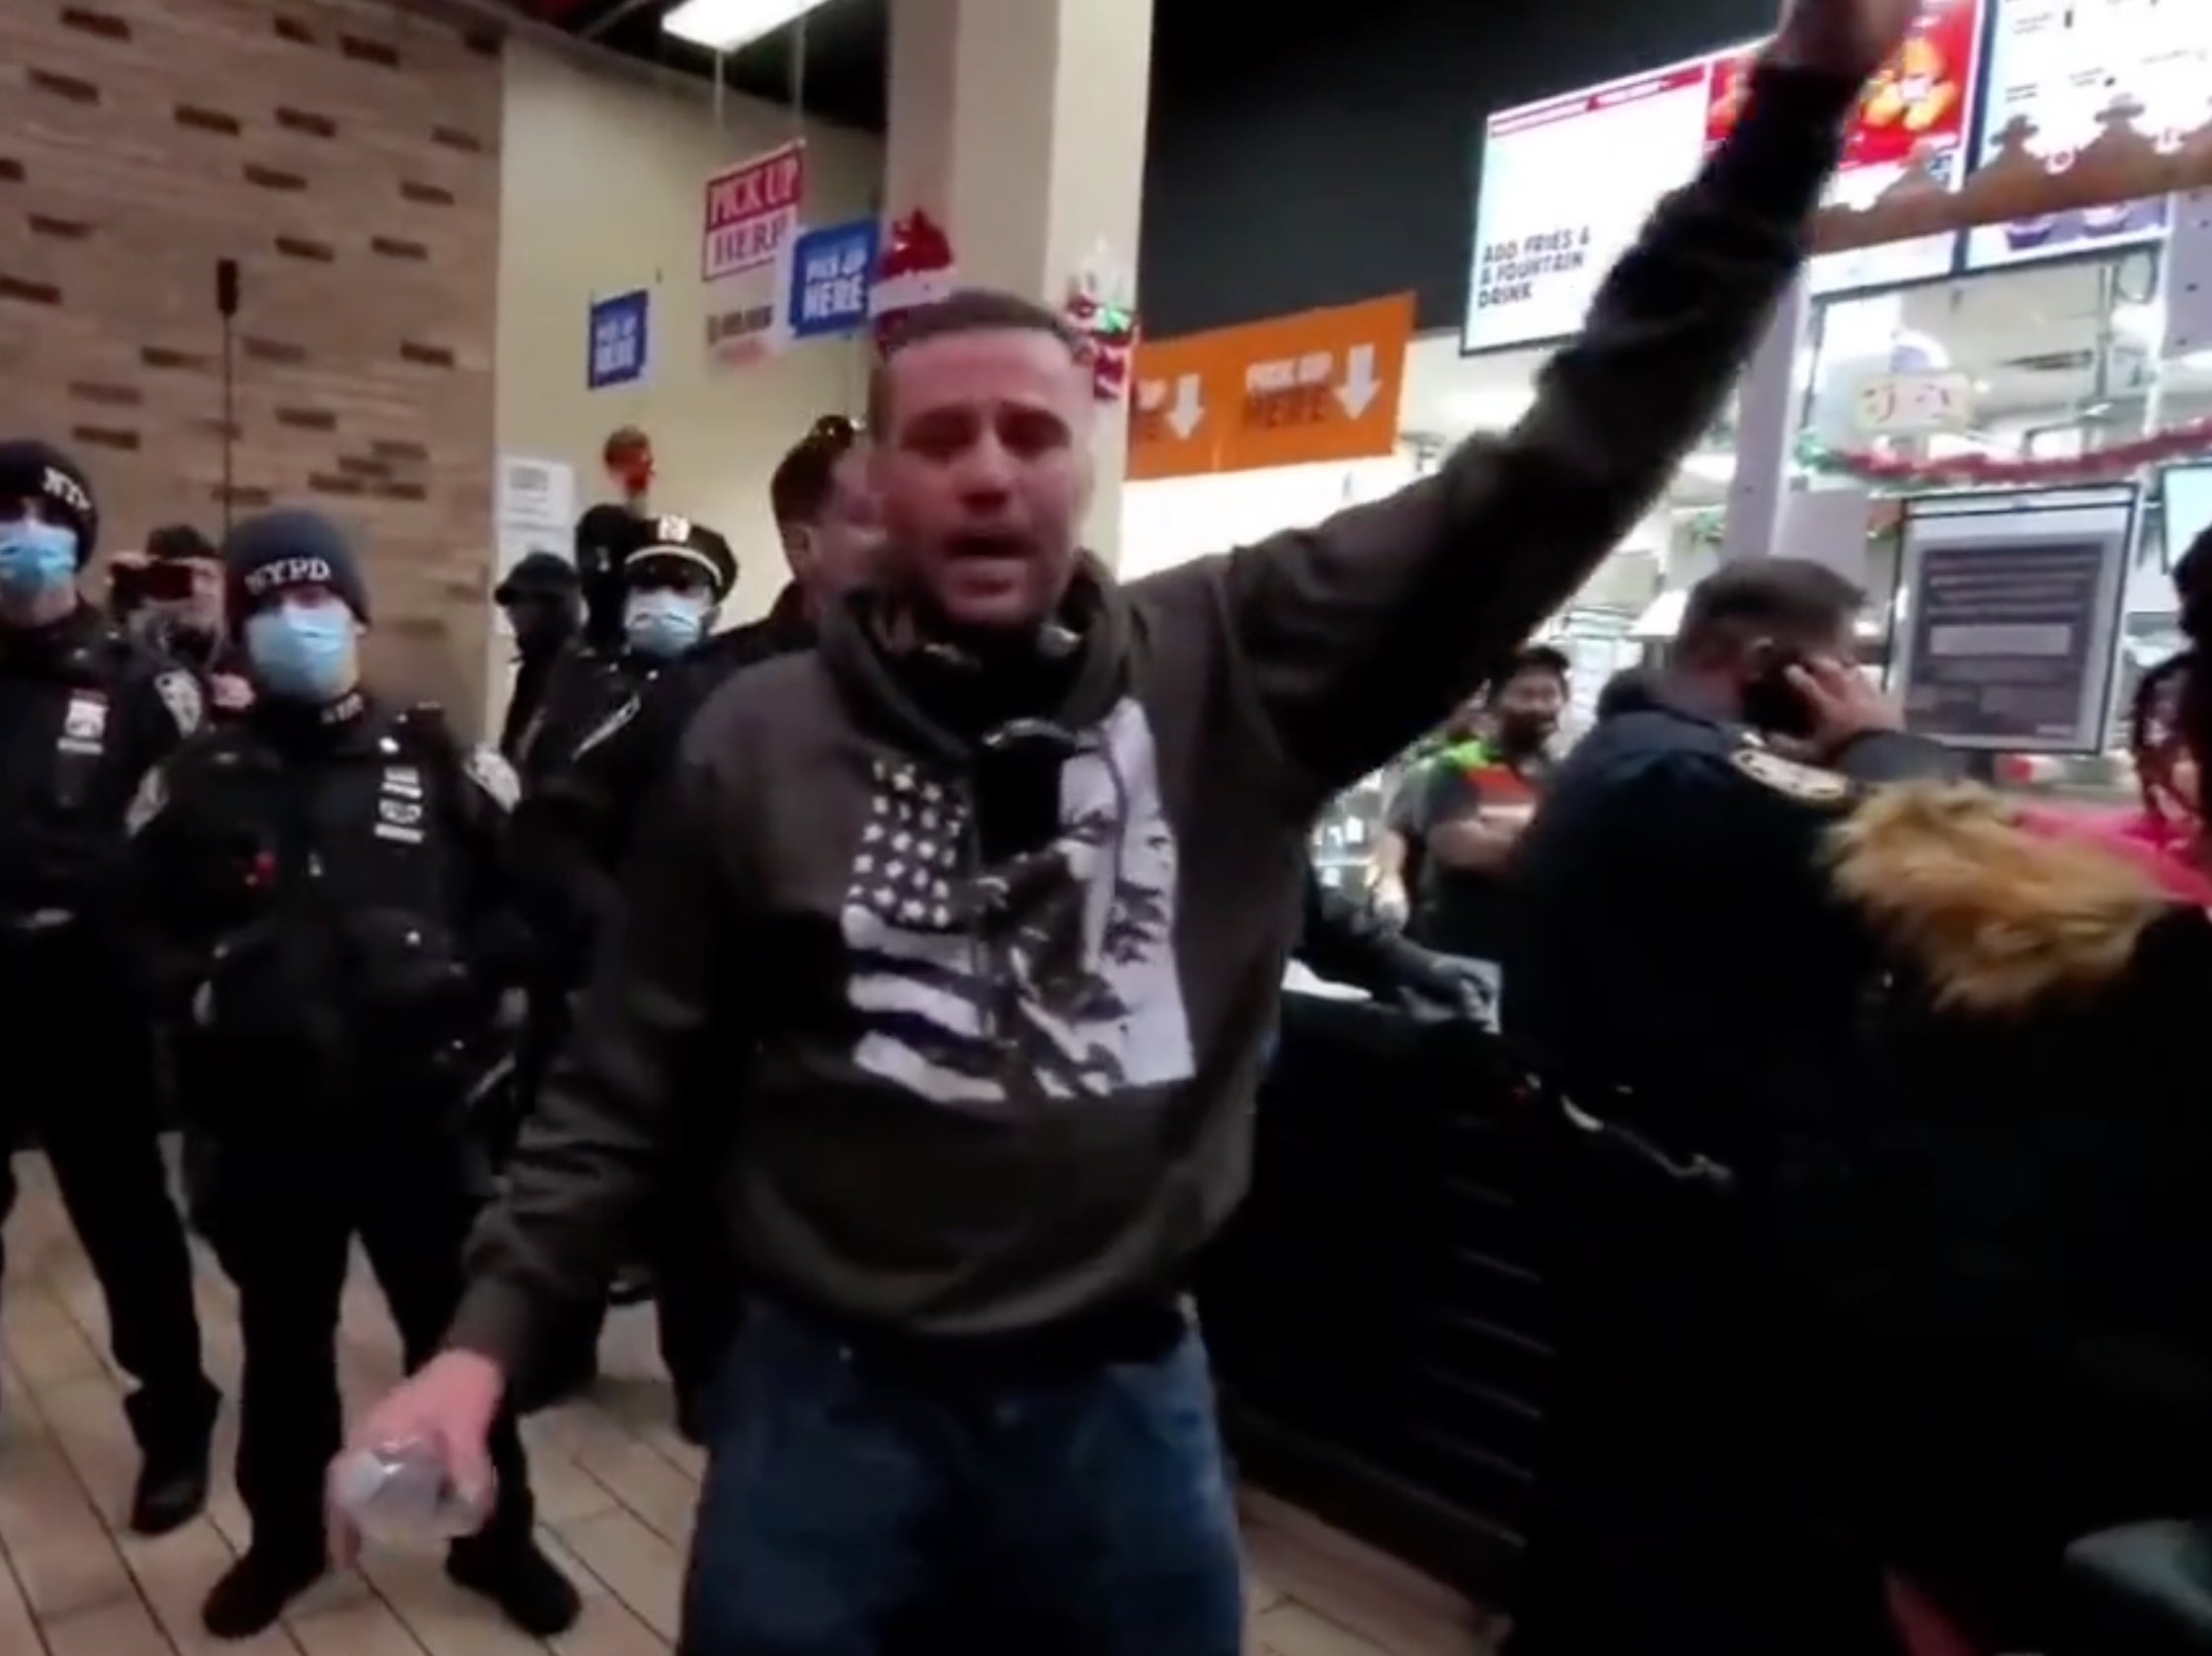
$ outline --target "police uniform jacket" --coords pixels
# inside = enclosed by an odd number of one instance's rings
[[[511,757],[522,781],[531,785],[559,771],[571,758],[579,742],[628,701],[657,666],[623,649],[577,641],[565,646],[546,668],[536,709],[515,737]]]
[[[1836,1656],[1868,1649],[1881,1614],[1877,1562],[1853,1525],[1834,1377],[1808,1338],[1822,1323],[1811,1295],[1833,1253],[1840,1123],[1862,1088],[1859,995],[1879,951],[1833,887],[1826,838],[1874,782],[1952,768],[1944,752],[1902,735],[1867,734],[1818,767],[1784,755],[1751,730],[1646,684],[1624,687],[1614,711],[1568,756],[1506,872],[1517,888],[1500,993],[1504,1035],[1543,1083],[1519,1139],[1533,1173],[1529,1208],[1560,1308],[1559,1353],[1516,1643],[1531,1656],[1637,1649]]]
[[[88,604],[51,626],[34,630],[0,630],[0,929],[12,944],[89,936],[115,916],[106,902],[123,845],[125,810],[145,775],[203,724],[205,699],[193,673],[119,628]]]
[[[530,921],[566,961],[580,957],[586,941],[611,910],[614,883],[595,834],[583,831],[569,804],[577,795],[579,767],[611,736],[635,719],[643,695],[669,670],[666,664],[628,652],[609,656],[587,650],[558,665],[538,719],[520,749],[521,796],[514,817],[514,867]],[[556,975],[565,981],[572,971],[564,966]]]
[[[1863,930],[1833,897],[1822,838],[1872,782],[1955,772],[1954,757],[1908,735],[1873,732],[1852,743],[1825,768],[1789,758],[1749,728],[1674,698],[1655,682],[1622,687],[1615,711],[1570,752],[1510,866],[1517,916],[1504,967],[1503,1013],[1507,1035],[1539,1069],[1570,1091],[1636,1093],[1650,1129],[1725,1160],[1761,1153],[1779,1100],[1811,1102],[1826,1095],[1847,1066],[1855,1028],[1853,1004],[1869,953]]]
[[[735,586],[738,562],[724,535],[678,515],[642,516],[615,509],[594,509],[586,519],[601,518],[594,529],[580,523],[579,546],[592,539],[598,568],[585,577],[588,594],[595,591],[592,617],[581,645],[558,660],[547,676],[540,715],[524,731],[514,748],[523,776],[534,783],[561,773],[575,756],[581,745],[604,729],[610,716],[628,707],[636,693],[660,675],[669,664],[629,652],[621,643],[619,621],[623,571],[631,560],[648,554],[676,553],[708,576],[717,601]]]
[[[131,813],[132,889],[174,1007],[202,1045],[246,1060],[232,1089],[286,1094],[286,1108],[304,1111],[467,1077],[466,1048],[487,1030],[500,992],[519,975],[523,950],[512,913],[503,830],[514,788],[502,760],[459,745],[435,708],[393,709],[356,694],[327,712],[261,704],[249,718],[211,733],[151,773]]]
[[[612,918],[619,898],[619,873],[645,805],[672,768],[685,729],[717,689],[740,670],[813,647],[817,636],[795,586],[788,587],[764,618],[712,635],[665,669],[637,675],[628,691],[579,734],[560,764],[547,764],[533,777],[517,816],[517,853],[531,890],[543,903],[542,925],[583,942]]]

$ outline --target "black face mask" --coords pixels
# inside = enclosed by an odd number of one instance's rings
[[[510,613],[518,649],[525,653],[533,653],[560,647],[573,631],[572,615],[565,606],[553,601],[517,603]]]
[[[1510,753],[1529,754],[1540,749],[1552,735],[1556,727],[1554,719],[1547,715],[1504,713],[1497,720],[1496,733],[1499,747]]]
[[[1753,729],[1787,739],[1803,739],[1812,735],[1815,721],[1812,703],[1787,679],[1787,670],[1802,659],[1792,653],[1775,657],[1756,674],[1745,681],[1741,697],[1743,721]]]

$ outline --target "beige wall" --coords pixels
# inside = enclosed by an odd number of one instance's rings
[[[370,667],[395,690],[446,699],[464,720],[482,701],[490,494],[502,82],[497,39],[350,0],[241,0],[184,5],[152,0],[0,1],[0,435],[41,434],[71,449],[92,475],[111,548],[134,543],[164,519],[219,526],[222,414],[214,269],[221,257],[240,262],[234,505],[243,512],[277,502],[317,506],[352,525],[362,542],[377,613]]]
[[[739,552],[742,583],[725,620],[755,616],[770,601],[786,576],[768,513],[767,478],[787,447],[824,412],[860,412],[863,356],[855,346],[833,342],[802,346],[775,359],[733,371],[709,366],[704,345],[705,290],[697,275],[703,182],[717,167],[786,140],[792,132],[790,112],[729,95],[717,126],[710,89],[586,58],[517,35],[508,48],[500,263],[498,428],[502,450],[564,460],[576,468],[582,505],[609,494],[598,460],[603,437],[618,425],[638,424],[652,435],[661,466],[653,504],[719,527]],[[645,386],[591,393],[585,387],[587,314],[592,299],[637,287],[653,289],[652,363]],[[820,225],[873,211],[880,185],[882,145],[871,136],[810,124],[806,220]]]

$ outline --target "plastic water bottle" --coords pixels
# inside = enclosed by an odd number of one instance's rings
[[[350,1518],[364,1538],[381,1544],[412,1546],[438,1544],[476,1533],[489,1517],[488,1496],[473,1496],[455,1486],[437,1445],[422,1440],[347,1453],[333,1469],[333,1503]]]

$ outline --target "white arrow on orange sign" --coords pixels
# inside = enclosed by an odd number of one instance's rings
[[[1165,416],[1166,422],[1179,439],[1188,439],[1205,419],[1200,374],[1188,373],[1180,376],[1177,383],[1175,400]]]
[[[1350,418],[1360,419],[1381,393],[1382,385],[1376,372],[1377,350],[1371,345],[1359,345],[1348,351],[1345,379],[1334,391],[1337,399]]]

